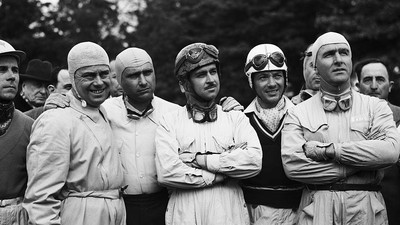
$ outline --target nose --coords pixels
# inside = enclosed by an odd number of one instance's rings
[[[214,75],[209,72],[207,72],[207,74],[206,81],[209,82],[214,82],[215,78],[214,79]]]
[[[342,57],[338,51],[336,51],[334,59],[335,61],[335,63],[341,63],[343,61]]]
[[[267,84],[269,87],[273,87],[277,85],[275,84],[277,84],[275,79],[271,76],[269,76],[267,80]]]
[[[94,83],[96,85],[103,85],[104,81],[103,80],[98,73],[95,78]],[[107,79],[109,79],[108,77]]]
[[[370,88],[374,90],[376,90],[378,87],[376,80],[377,79],[372,79],[371,87]]]
[[[19,77],[19,74],[14,72],[10,69],[9,69],[7,73],[8,75],[7,80],[10,81],[14,81],[18,78],[16,77]]]
[[[144,75],[143,76],[143,72],[139,77],[139,85],[145,86],[146,84],[147,86],[147,81]]]

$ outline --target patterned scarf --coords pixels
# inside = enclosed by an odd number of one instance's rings
[[[11,121],[13,117],[14,109],[14,103],[11,101],[7,103],[0,103],[0,136],[4,134],[10,126],[11,125]]]
[[[256,109],[255,113],[256,115],[269,130],[274,133],[278,129],[280,120],[285,113],[285,102],[284,98],[281,98],[275,107],[266,109],[262,108],[258,101],[259,101],[257,97],[257,99],[255,102]]]

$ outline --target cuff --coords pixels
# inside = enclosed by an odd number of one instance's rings
[[[211,186],[212,185],[216,175],[215,174],[210,172],[206,170],[202,170],[202,175],[203,179],[207,186]]]
[[[209,171],[216,173],[220,171],[220,154],[214,154],[210,155],[206,155],[207,167],[206,169]]]

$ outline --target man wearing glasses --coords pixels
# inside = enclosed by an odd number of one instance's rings
[[[126,216],[124,203],[121,196],[121,188],[123,184],[123,172],[117,148],[109,122],[105,111],[101,105],[109,96],[110,82],[109,74],[110,72],[108,55],[103,48],[93,42],[83,42],[74,46],[67,55],[68,67],[72,88],[67,94],[70,101],[70,107],[45,111],[34,123],[30,143],[27,149],[27,159],[28,181],[24,205],[29,215],[30,224],[96,225],[126,225]]]
[[[301,183],[288,179],[283,169],[281,157],[281,131],[283,127],[283,123],[287,110],[295,105],[284,95],[288,76],[285,56],[280,48],[272,44],[260,44],[251,49],[247,57],[245,71],[250,86],[256,95],[256,97],[244,111],[249,118],[251,124],[254,128],[261,143],[263,153],[262,168],[261,172],[256,176],[242,181],[242,186],[250,217],[251,224],[268,224],[272,225],[289,224],[295,224],[297,220],[297,210],[299,206],[303,186]]]
[[[255,132],[248,120],[242,112],[236,111],[225,112],[215,102],[220,86],[220,75],[218,51],[214,46],[201,43],[194,43],[183,48],[178,54],[175,61],[175,75],[178,79],[181,91],[185,94],[187,101],[186,106],[174,112],[165,115],[160,122],[156,135],[156,166],[159,183],[169,188],[171,192],[166,214],[166,224],[184,225],[189,224],[224,224],[229,225],[249,224],[249,218],[242,191],[237,180],[253,177],[260,172],[262,154],[259,141]]]
[[[396,129],[390,109],[385,101],[361,94],[351,89],[350,76],[352,69],[352,53],[348,41],[339,33],[329,32],[320,36],[312,46],[312,60],[321,80],[320,92],[301,104],[289,109],[282,133],[282,160],[285,171],[289,178],[306,184],[300,205],[299,224],[388,224],[384,200],[380,191],[380,183],[384,173],[384,168],[397,162],[399,155],[399,147],[400,135]]]

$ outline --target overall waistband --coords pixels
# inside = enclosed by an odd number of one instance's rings
[[[23,197],[19,197],[15,198],[9,199],[4,199],[0,200],[0,207],[5,207],[13,205],[17,205],[21,203],[22,203],[23,199]]]
[[[119,199],[122,195],[120,189],[114,189],[112,190],[93,191],[79,192],[70,192],[67,197],[71,197],[86,198],[90,197],[97,198],[117,199]]]
[[[334,184],[318,185],[307,184],[306,187],[307,189],[312,190],[321,190],[340,191],[379,191],[381,190],[381,186],[377,184],[349,184],[342,183],[338,184]]]

